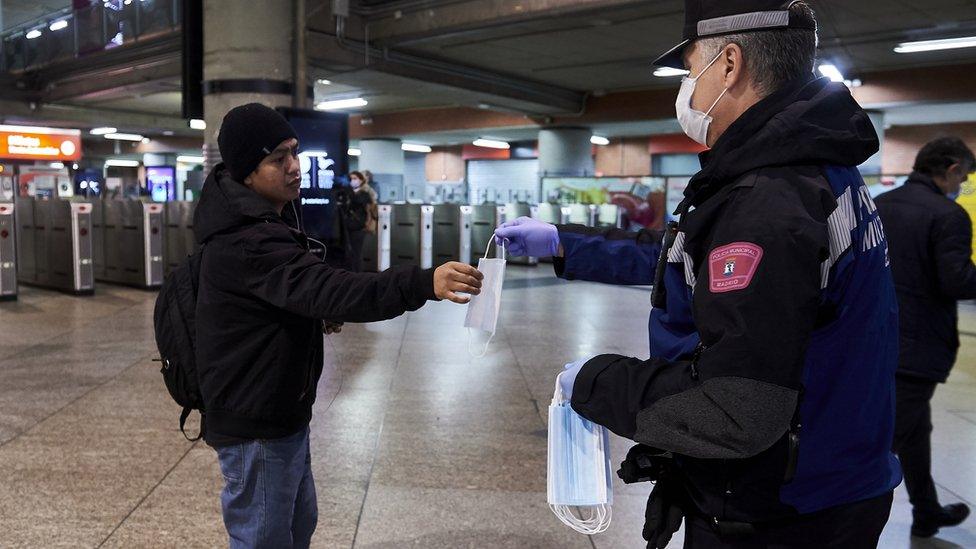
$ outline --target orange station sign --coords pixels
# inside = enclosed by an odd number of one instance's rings
[[[20,126],[0,125],[0,159],[19,160],[78,161],[81,157],[81,131],[74,129],[62,129],[26,126]]]

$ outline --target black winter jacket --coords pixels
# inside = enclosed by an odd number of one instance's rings
[[[196,315],[197,361],[206,413],[206,440],[212,444],[231,438],[248,439],[285,437],[308,425],[324,358],[321,320],[368,322],[392,318],[434,299],[433,271],[406,266],[379,273],[355,273],[334,269],[309,252],[306,236],[296,228],[300,223],[298,211],[290,204],[280,216],[268,201],[234,180],[221,164],[214,168],[205,183],[194,217],[195,237],[203,247]]]
[[[955,361],[959,343],[957,327],[957,300],[976,298],[976,266],[972,261],[972,224],[967,212],[959,205],[945,196],[930,177],[914,172],[904,186],[879,196],[877,203],[889,242],[889,251],[900,311],[900,341],[899,374],[940,382],[945,382]]]

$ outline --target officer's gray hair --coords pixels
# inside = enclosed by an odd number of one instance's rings
[[[717,56],[725,46],[733,43],[739,45],[743,52],[744,61],[754,85],[761,96],[766,96],[776,91],[789,82],[800,78],[809,77],[814,71],[818,41],[817,32],[805,29],[779,29],[726,35],[700,39],[698,43],[702,58],[706,63]],[[814,11],[805,1],[794,2],[790,7],[791,16],[809,19],[816,22]]]

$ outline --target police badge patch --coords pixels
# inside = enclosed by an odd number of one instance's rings
[[[757,269],[763,254],[762,248],[756,244],[745,242],[737,242],[722,246],[713,250],[709,255],[709,287],[711,292],[720,293],[744,289],[748,287]]]

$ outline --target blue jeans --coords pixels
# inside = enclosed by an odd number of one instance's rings
[[[317,501],[310,464],[309,431],[307,427],[298,433],[281,439],[259,440],[217,448],[218,458],[225,484],[221,496],[224,523],[228,532],[232,549],[257,548],[308,548],[317,522]]]

